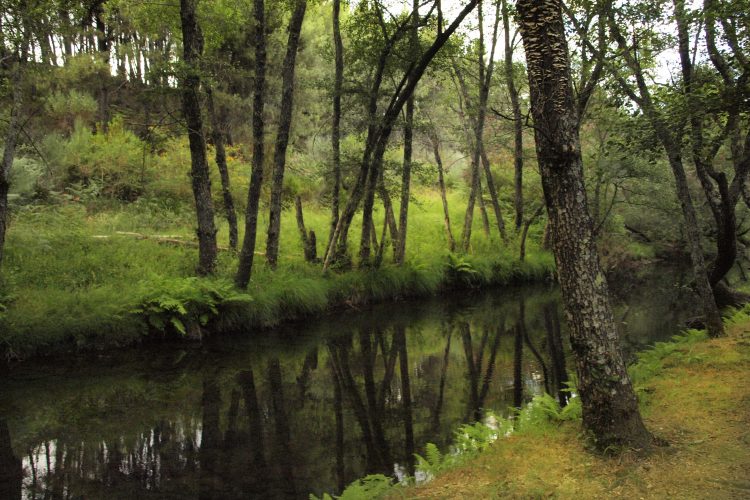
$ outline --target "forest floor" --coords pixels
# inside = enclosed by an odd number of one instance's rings
[[[570,423],[532,435],[515,435],[496,441],[484,452],[457,468],[446,471],[428,484],[404,491],[408,498],[671,498],[750,498],[750,385],[746,382],[750,377],[750,320],[746,319],[728,327],[727,337],[697,342],[684,352],[678,351],[664,358],[662,371],[646,380],[642,387],[642,409],[647,425],[652,432],[669,442],[669,446],[657,449],[645,459],[627,453],[614,458],[597,455],[586,449],[580,435],[580,424]]]

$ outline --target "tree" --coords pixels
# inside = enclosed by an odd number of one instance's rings
[[[514,186],[515,230],[519,231],[523,223],[524,208],[523,203],[523,119],[520,104],[520,93],[515,82],[513,64],[513,54],[514,48],[510,31],[510,15],[507,4],[507,0],[500,0],[502,7],[501,13],[503,21],[504,41],[505,56],[504,61],[505,79],[508,93],[511,102],[514,132]]]
[[[254,43],[255,53],[255,68],[253,98],[253,112],[252,121],[253,149],[252,168],[245,219],[245,234],[239,260],[238,270],[235,279],[235,284],[242,289],[246,289],[251,275],[255,248],[259,203],[263,179],[264,153],[264,130],[265,126],[263,113],[266,70],[266,29],[264,0],[253,0],[253,8],[255,23]]]
[[[287,50],[282,69],[282,87],[280,119],[275,145],[273,177],[272,181],[269,220],[266,250],[266,259],[271,267],[275,268],[278,257],[281,219],[283,183],[287,149],[291,126],[293,106],[295,65],[300,39],[300,34],[307,6],[307,0],[297,0],[288,28],[288,35]]]
[[[404,138],[404,148],[400,206],[397,244],[394,253],[394,261],[399,264],[403,263],[405,257],[409,204],[413,149],[415,98],[413,92],[406,103],[404,126],[403,130]],[[413,0],[411,19],[410,45],[414,55],[418,54],[419,48],[419,0]]]
[[[231,189],[230,180],[226,157],[225,144],[226,131],[221,130],[220,121],[216,113],[213,92],[210,86],[206,85],[207,103],[208,113],[211,124],[211,136],[214,144],[215,152],[215,159],[220,175],[225,214],[229,228],[229,245],[231,249],[236,250],[238,243],[238,233],[237,218]]]
[[[684,166],[681,148],[682,124],[670,125],[655,103],[648,85],[639,57],[628,44],[614,16],[614,11],[609,11],[608,16],[610,30],[628,68],[636,79],[635,89],[622,75],[615,75],[621,88],[644,112],[664,149],[674,176],[677,195],[681,205],[693,271],[707,329],[711,336],[719,336],[723,334],[723,324],[708,277],[695,207],[692,199]]]
[[[30,32],[24,20],[25,2],[21,2],[13,16],[14,26],[9,26],[0,19],[0,68],[2,75],[8,78],[10,84],[12,97],[10,111],[10,116],[6,131],[2,161],[0,165],[0,266],[2,265],[8,221],[8,197],[10,186],[10,174],[13,164],[17,146],[22,130],[21,114],[24,96],[24,72],[29,52]],[[13,51],[9,52],[6,47],[6,38],[13,45]]]
[[[197,270],[198,275],[212,274],[215,269],[217,253],[216,235],[217,231],[214,222],[214,213],[211,190],[199,94],[200,90],[200,78],[198,65],[203,51],[203,38],[196,14],[196,0],[181,0],[180,9],[183,43],[183,60],[186,66],[182,84],[182,107],[188,131],[191,159],[191,179],[198,225],[197,233],[199,242],[199,259]]]
[[[334,62],[335,70],[333,96],[332,102],[333,108],[331,132],[332,154],[332,175],[333,181],[331,207],[331,224],[327,249],[334,234],[339,218],[339,212],[341,184],[341,149],[340,144],[341,132],[340,128],[341,120],[341,97],[343,85],[344,57],[344,51],[340,26],[340,0],[332,0],[332,19],[334,50]],[[327,258],[327,252],[323,259]]]
[[[559,279],[568,320],[578,376],[578,388],[583,406],[583,426],[592,434],[599,449],[626,446],[648,450],[653,439],[642,422],[637,401],[618,342],[618,337],[610,303],[607,283],[600,267],[591,219],[588,213],[580,147],[578,110],[572,89],[571,74],[560,0],[520,0],[517,4],[518,20],[527,60],[531,107],[534,124],[536,148]]]
[[[359,204],[363,203],[363,213],[362,236],[360,246],[360,262],[368,262],[370,255],[370,236],[372,220],[372,212],[375,190],[381,171],[382,161],[391,131],[401,111],[430,63],[468,14],[474,9],[479,0],[470,0],[454,19],[452,23],[436,35],[432,43],[408,69],[403,75],[389,100],[389,104],[379,118],[370,122],[359,172],[346,205],[337,224],[327,252],[323,268],[328,269],[336,254],[340,256],[346,253],[349,227]],[[373,117],[377,116],[377,100],[386,60],[396,39],[390,36],[381,52],[368,106],[369,110],[368,115]]]

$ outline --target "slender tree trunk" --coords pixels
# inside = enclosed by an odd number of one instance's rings
[[[333,37],[335,53],[335,70],[333,100],[332,135],[333,163],[333,182],[331,212],[331,225],[326,253],[323,260],[326,260],[333,235],[339,220],[339,213],[341,181],[340,137],[341,105],[341,98],[343,83],[343,71],[344,67],[343,52],[343,44],[340,29],[340,0],[333,0],[333,12],[332,16],[333,28]]]
[[[313,262],[317,260],[316,237],[314,231],[310,230],[309,234],[305,227],[301,197],[298,194],[295,199],[296,217],[298,228],[303,246],[303,251],[306,262]]]
[[[502,212],[499,203],[499,198],[491,170],[491,165],[488,157],[485,151],[483,141],[482,143],[481,160],[484,171],[491,203],[496,219],[496,224],[500,235],[503,240],[507,239],[504,220],[502,216]]]
[[[383,203],[385,214],[385,223],[390,233],[391,241],[395,243],[399,238],[399,233],[389,192],[385,185],[383,172],[381,170],[378,183],[378,193]]]
[[[414,121],[415,98],[413,93],[406,102],[404,132],[404,146],[402,180],[399,219],[398,237],[394,260],[396,264],[403,264],[405,258],[410,190],[413,149]],[[410,45],[411,45],[412,56],[416,58],[419,50],[418,28],[419,22],[419,0],[414,0],[412,8],[412,25]]]
[[[214,221],[214,212],[203,128],[199,95],[200,79],[198,67],[203,49],[203,38],[196,16],[196,0],[181,0],[180,6],[184,54],[183,58],[187,67],[187,73],[182,83],[183,89],[182,93],[183,111],[187,125],[191,156],[191,182],[195,201],[198,227],[199,259],[197,270],[199,276],[214,273],[217,255],[216,232]]]
[[[109,97],[110,63],[110,40],[104,18],[104,6],[105,0],[96,0],[92,9],[95,19],[96,30],[97,50],[101,57],[102,68],[99,77],[100,79],[99,84],[98,109],[100,129],[103,133],[107,133],[109,118]],[[200,52],[202,52],[202,40],[201,47]]]
[[[523,262],[525,260],[526,250],[526,241],[530,225],[542,214],[544,207],[543,203],[523,225],[523,229],[521,234],[520,251],[519,259]]]
[[[489,238],[490,234],[490,226],[489,217],[487,212],[486,205],[484,197],[484,189],[482,183],[481,177],[481,173],[479,173],[477,192],[477,199],[479,206],[482,219],[482,224],[483,230],[485,237]]]
[[[263,178],[264,154],[264,119],[263,115],[266,66],[266,29],[264,0],[253,0],[255,24],[254,44],[255,48],[255,66],[252,127],[253,131],[253,152],[251,181],[248,192],[248,199],[245,218],[245,233],[235,282],[238,288],[246,289],[251,276],[257,232],[257,226],[259,203]]]
[[[443,208],[444,214],[444,222],[450,251],[455,252],[455,241],[452,233],[445,182],[444,177],[444,170],[439,148],[439,141],[436,134],[432,138],[433,153],[436,163],[438,171],[438,180]]]
[[[513,65],[513,49],[510,38],[510,16],[507,5],[507,0],[501,0],[504,35],[505,57],[504,63],[506,83],[511,101],[513,115],[514,137],[514,180],[515,194],[514,198],[515,216],[515,225],[517,232],[521,227],[523,220],[523,123],[520,105],[519,92],[515,84]]]
[[[569,62],[560,0],[518,0],[518,19],[526,54],[537,153],[551,229],[559,279],[571,332],[571,342],[576,360],[578,387],[583,406],[583,425],[593,436],[599,449],[627,446],[639,449],[649,449],[653,439],[642,422],[636,397],[626,369],[610,304],[607,283],[599,263],[591,219],[587,209],[578,125],[577,106],[573,96]]]
[[[205,86],[207,97],[207,105],[209,117],[211,124],[211,134],[215,149],[215,158],[220,175],[225,213],[229,228],[229,245],[233,250],[237,250],[238,240],[238,233],[237,218],[230,183],[230,179],[227,165],[225,147],[225,134],[220,128],[219,121],[215,109],[212,89],[208,86]]]
[[[476,6],[478,0],[469,0],[450,25],[438,34],[429,48],[423,52],[420,58],[403,77],[403,85],[393,99],[382,118],[369,132],[359,176],[335,230],[330,247],[336,246],[340,249],[346,250],[346,238],[349,226],[359,204],[363,198],[365,185],[372,169],[377,176],[387,142],[395,122],[406,101],[410,97],[429,64],[465,18]],[[371,222],[372,203],[366,203],[363,208],[363,235],[365,230],[369,230],[367,223]],[[369,238],[362,240],[361,254],[366,252],[369,258]],[[333,258],[333,252],[329,250],[323,268],[327,269]]]
[[[280,119],[275,148],[273,178],[271,192],[270,209],[266,251],[266,259],[271,267],[275,269],[278,258],[281,219],[283,182],[286,162],[286,155],[292,120],[296,58],[299,47],[300,34],[307,6],[307,0],[297,0],[295,9],[289,24],[287,50],[282,69],[282,89]]]
[[[406,468],[409,475],[414,477],[415,469],[414,453],[415,449],[412,407],[412,403],[408,356],[407,351],[405,329],[402,325],[395,328],[394,338],[394,342],[397,342],[399,352],[401,385],[401,400],[403,407],[403,415],[405,438],[405,452]]]

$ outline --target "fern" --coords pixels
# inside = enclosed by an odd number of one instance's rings
[[[383,498],[393,490],[394,486],[393,481],[387,476],[380,474],[376,474],[366,476],[353,482],[344,490],[340,496],[332,496],[325,492],[320,498],[312,494],[309,496],[310,500],[331,500],[335,499],[346,500],[366,500]]]
[[[434,477],[437,473],[443,469],[446,464],[443,455],[435,443],[427,443],[425,450],[425,457],[415,453],[416,463],[416,470],[428,477]]]
[[[480,273],[464,258],[451,253],[448,256],[448,261],[445,266],[445,271],[447,282],[452,285],[475,286],[479,282]]]
[[[253,300],[249,295],[235,291],[230,282],[221,280],[204,280],[193,278],[165,280],[155,283],[148,284],[148,288],[154,291],[146,295],[134,312],[144,316],[150,325],[155,329],[162,332],[174,331],[184,336],[194,329],[205,326],[220,314],[220,309],[235,304],[245,304]]]

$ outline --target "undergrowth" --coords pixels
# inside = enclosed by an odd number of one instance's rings
[[[169,236],[171,240],[194,240],[190,208],[175,202],[142,198],[127,205],[97,198],[75,201],[65,200],[45,205],[27,204],[14,207],[0,286],[0,355],[7,359],[22,359],[37,355],[93,348],[110,348],[141,342],[151,334],[182,336],[189,331],[207,333],[231,331],[247,332],[325,313],[340,307],[358,308],[373,303],[433,295],[449,289],[482,287],[551,279],[554,267],[553,256],[532,245],[525,262],[518,262],[515,248],[486,240],[479,230],[473,253],[459,256],[449,253],[439,225],[429,223],[442,208],[438,197],[414,210],[406,263],[401,266],[385,263],[378,269],[356,269],[345,272],[322,272],[320,266],[305,263],[296,227],[289,211],[283,214],[279,268],[272,272],[260,256],[256,257],[252,280],[243,300],[237,301],[229,289],[237,264],[237,255],[230,251],[220,251],[216,278],[193,278],[197,249],[188,245],[165,245],[151,237]],[[309,207],[305,215],[308,228],[328,227],[328,211]],[[227,228],[220,219],[219,243],[225,241]],[[351,234],[358,234],[355,222]]]

